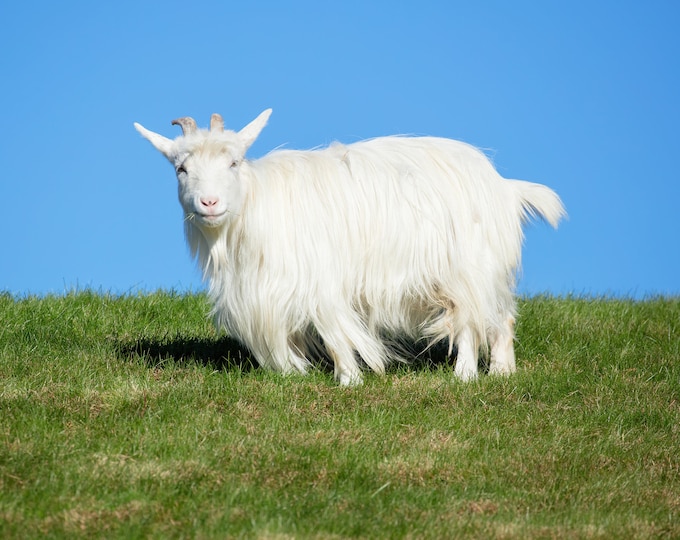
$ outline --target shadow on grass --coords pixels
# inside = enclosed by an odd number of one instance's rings
[[[457,349],[454,345],[451,357],[448,356],[448,343],[444,341],[437,343],[430,347],[425,347],[420,343],[414,343],[410,341],[399,341],[397,344],[397,351],[402,357],[407,359],[407,363],[396,363],[389,366],[387,372],[391,372],[405,369],[411,371],[427,371],[436,369],[442,366],[454,367],[457,354]]]
[[[225,336],[217,339],[178,336],[155,340],[151,339],[141,339],[129,342],[118,342],[116,347],[119,354],[125,358],[142,357],[149,367],[158,368],[169,362],[182,365],[199,363],[217,370],[239,370],[245,372],[250,371],[257,367],[257,362],[251,358],[250,352],[237,341]]]
[[[118,341],[115,346],[119,354],[125,358],[141,357],[150,368],[158,368],[169,362],[181,365],[193,364],[197,363],[218,370],[250,372],[254,369],[259,369],[258,364],[250,352],[237,341],[226,336],[218,338],[188,337],[179,335],[160,339],[141,339],[134,341]],[[455,346],[451,358],[447,356],[447,345],[444,341],[425,350],[417,344],[401,342],[399,346],[402,355],[409,360],[407,364],[397,363],[388,366],[388,373],[405,369],[411,371],[426,371],[438,368],[443,365],[454,366],[457,352]],[[328,357],[317,350],[312,363],[315,368],[333,374],[333,363]],[[488,363],[482,358],[479,366],[481,374],[488,371]]]

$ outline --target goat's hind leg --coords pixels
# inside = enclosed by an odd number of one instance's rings
[[[452,355],[454,343],[457,351],[454,373],[456,377],[463,381],[469,381],[477,378],[478,370],[478,347],[472,329],[469,324],[462,323],[456,313],[456,310],[452,303],[451,307],[447,308],[441,320],[433,328],[431,333],[439,338],[442,337],[448,337],[448,358]]]
[[[514,348],[514,326],[515,320],[512,315],[508,315],[505,320],[501,328],[493,331],[490,337],[491,345],[491,353],[489,374],[501,374],[506,375],[516,372],[516,366]]]
[[[462,381],[469,381],[477,378],[478,370],[478,348],[475,341],[473,333],[469,326],[465,326],[456,337],[455,341],[457,349],[457,356],[454,374]]]

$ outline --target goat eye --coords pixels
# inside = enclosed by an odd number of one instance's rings
[[[234,168],[238,166],[238,162],[239,161],[235,160],[231,162],[230,167],[230,168]]]

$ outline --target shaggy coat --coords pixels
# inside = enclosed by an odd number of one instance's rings
[[[361,383],[361,365],[382,374],[389,361],[400,357],[396,344],[405,338],[432,344],[445,339],[458,350],[455,372],[462,380],[476,377],[479,350],[490,350],[490,373],[515,372],[513,344],[516,307],[513,293],[523,237],[522,224],[530,217],[539,216],[555,227],[565,214],[560,198],[544,185],[502,178],[482,152],[462,142],[432,137],[386,137],[310,151],[280,150],[250,162],[244,155],[265,125],[271,110],[266,111],[239,132],[225,131],[221,117],[213,114],[210,130],[198,130],[192,118],[177,119],[185,134],[172,141],[135,123],[135,128],[175,165],[188,245],[207,278],[215,323],[250,349],[260,365],[281,372],[306,372],[310,359],[324,349],[334,362],[336,379],[342,384]]]

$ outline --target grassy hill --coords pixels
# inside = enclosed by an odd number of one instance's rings
[[[467,385],[453,379],[451,365],[437,355],[395,368],[385,377],[368,375],[362,388],[339,388],[323,365],[308,377],[282,377],[256,368],[239,345],[215,333],[206,317],[208,307],[204,296],[163,293],[124,297],[86,292],[59,297],[19,298],[0,294],[0,538],[94,537],[415,538],[471,537],[488,538],[680,538],[680,298],[657,298],[644,301],[539,297],[521,300],[517,332],[518,373],[508,378],[483,376]]]

